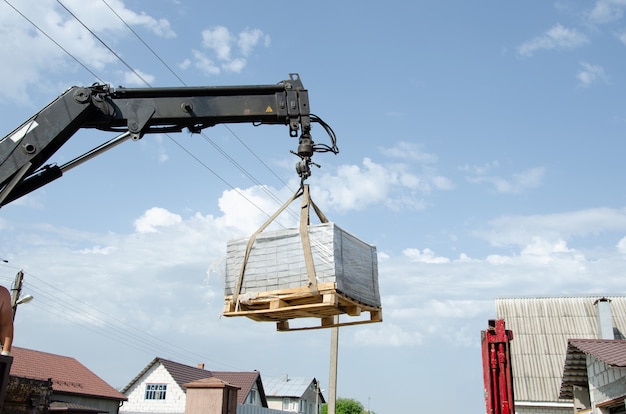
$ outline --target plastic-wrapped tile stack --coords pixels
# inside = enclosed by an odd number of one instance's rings
[[[308,227],[317,284],[334,283],[337,291],[357,301],[373,307],[381,307],[378,283],[378,273],[376,247],[362,241],[333,223],[329,222]],[[298,229],[287,229],[260,233],[255,240],[246,265],[239,294],[247,294],[282,290],[309,286],[309,282],[301,239]],[[225,289],[225,296],[234,296],[244,259],[248,239],[231,240],[227,247]]]

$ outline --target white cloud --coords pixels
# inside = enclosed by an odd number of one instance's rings
[[[403,329],[403,327],[395,325],[391,323],[386,323],[369,326],[356,332],[353,337],[352,341],[364,346],[389,347],[408,347],[417,346],[423,343],[424,339],[424,335],[422,332]]]
[[[535,188],[540,187],[543,183],[543,178],[545,174],[545,168],[541,167],[536,167],[521,172],[513,175],[513,177],[516,187],[520,187],[525,189],[530,188]]]
[[[577,78],[583,87],[588,87],[592,84],[599,80],[607,81],[607,79],[603,67],[597,65],[593,65],[585,62],[581,62],[582,70],[578,71]]]
[[[518,47],[518,52],[521,56],[528,57],[532,56],[537,51],[558,49],[556,50],[573,49],[589,43],[588,37],[574,29],[567,28],[560,24],[557,24],[550,29],[544,34],[524,43]]]
[[[149,86],[154,82],[155,78],[154,76],[143,72],[137,69],[134,72],[128,71],[124,73],[124,85],[139,85],[143,87]]]
[[[237,43],[241,52],[244,56],[248,56],[257,45],[262,41],[264,46],[267,47],[270,45],[270,40],[269,36],[264,34],[261,30],[257,29],[253,29],[240,32],[238,38]]]
[[[242,71],[246,65],[247,64],[247,60],[243,58],[236,58],[222,64],[222,68],[227,71],[230,72],[238,73]]]
[[[450,261],[447,257],[436,256],[434,252],[430,249],[426,248],[421,251],[419,249],[411,248],[403,250],[403,254],[411,260],[417,262],[434,264],[441,263],[449,263]]]
[[[433,163],[437,162],[438,158],[435,154],[425,152],[417,144],[404,141],[401,141],[390,147],[385,147],[381,148],[381,152],[386,156],[401,159],[416,161],[426,163]]]
[[[229,228],[233,232],[241,236],[250,235],[258,229],[262,223],[269,219],[292,195],[287,188],[279,189],[255,186],[247,189],[237,189],[224,191],[219,201],[219,207],[223,214],[217,221],[219,225]],[[300,216],[291,207],[282,212],[268,229],[277,228],[293,227]],[[268,197],[268,193],[275,194],[279,201]],[[299,206],[298,202],[294,201],[295,205],[289,207]]]
[[[231,58],[231,45],[234,40],[227,28],[223,26],[218,26],[202,31],[202,45],[206,48],[213,50],[218,60],[229,61]]]
[[[199,52],[194,51],[194,57],[197,67],[202,68],[207,75],[219,74],[223,70],[229,72],[240,73],[247,64],[247,58],[255,48],[262,42],[265,47],[269,47],[270,43],[270,38],[258,29],[247,29],[236,35],[231,34],[230,30],[223,26],[216,26],[202,31],[202,45],[211,52],[219,63],[214,63],[212,59]]]
[[[159,227],[166,227],[176,225],[181,223],[182,219],[179,215],[171,213],[165,209],[157,207],[155,207],[146,211],[143,215],[135,221],[135,229],[140,233],[144,233],[157,232]]]
[[[162,208],[149,209],[137,218],[135,229],[127,234],[89,233],[49,226],[28,229],[7,226],[0,235],[12,254],[28,261],[27,277],[31,288],[41,289],[35,293],[43,316],[28,318],[24,308],[20,340],[37,347],[36,336],[26,337],[31,330],[41,336],[43,330],[30,328],[43,318],[56,317],[57,321],[45,320],[55,331],[67,329],[82,332],[97,325],[110,332],[113,318],[141,327],[141,331],[159,335],[175,335],[185,349],[205,349],[207,335],[226,339],[218,345],[218,355],[228,355],[234,345],[229,340],[246,343],[274,334],[274,327],[245,320],[219,318],[223,304],[222,274],[207,279],[207,270],[224,255],[226,242],[230,238],[250,235],[267,218],[248,199],[268,212],[275,211],[277,204],[261,187],[225,191],[218,202],[222,213],[216,216],[198,213],[185,217]],[[573,286],[584,286],[585,293],[614,290],[623,285],[620,275],[626,253],[626,210],[598,209],[562,214],[508,217],[490,222],[489,234],[477,234],[496,247],[487,247],[485,257],[471,257],[463,252],[454,261],[428,248],[403,247],[402,253],[380,252],[379,270],[384,322],[342,330],[342,343],[348,347],[416,348],[424,349],[443,340],[451,346],[476,347],[476,326],[482,327],[493,313],[493,297],[566,293]],[[623,239],[617,244],[622,254],[605,257],[603,261],[588,259],[586,251],[569,246],[570,240],[610,229],[621,232]],[[84,301],[85,306],[60,307],[65,298],[57,292],[48,300],[45,294],[45,285],[34,277],[45,274],[46,280]],[[106,341],[108,349],[116,351],[127,348],[114,341]],[[287,199],[291,191],[271,189],[282,200]],[[147,345],[147,360],[162,352]],[[102,310],[107,316],[92,317],[94,309]],[[286,220],[294,224],[296,218],[286,213]],[[289,341],[298,341],[299,335],[291,335]],[[306,335],[306,343],[317,337]],[[102,300],[103,292],[107,293],[107,301]],[[261,342],[275,346],[272,340]],[[72,326],[60,328],[61,322]]]
[[[365,158],[362,165],[343,165],[337,168],[337,172],[333,175],[326,173],[321,176],[316,175],[314,180],[319,180],[324,183],[323,188],[319,190],[316,199],[319,204],[342,211],[357,210],[363,210],[369,206],[381,203],[393,210],[408,209],[418,210],[425,208],[426,203],[423,199],[424,195],[436,190],[448,190],[454,187],[451,180],[430,169],[422,171],[413,171],[416,165],[399,163],[393,164],[380,164],[373,161],[369,158]]]
[[[4,2],[0,4],[0,23],[4,32],[12,35],[3,37],[4,47],[0,49],[0,59],[4,62],[0,69],[0,99],[26,104],[29,98],[28,90],[33,85],[37,85],[38,90],[52,86],[48,84],[53,75],[77,73],[84,70],[81,64],[100,75],[112,65],[119,64],[118,58],[105,47],[74,18],[53,0],[11,2],[32,24]],[[62,3],[94,32],[99,35],[106,31],[108,43],[133,35],[125,25],[101,0],[70,0]],[[131,26],[144,26],[159,36],[168,37],[176,36],[166,19],[158,19],[143,13],[137,13],[125,7],[122,2],[115,0],[107,3]]]
[[[626,254],[626,237],[625,237],[621,239],[620,239],[616,246],[618,252],[622,254]]]
[[[217,75],[222,71],[219,66],[202,52],[197,50],[192,50],[192,54],[195,62],[194,66],[202,72],[208,76]]]
[[[87,26],[92,30],[99,32],[102,31],[107,31],[111,32],[128,30],[125,26],[124,22],[130,26],[139,26],[147,29],[158,36],[166,38],[177,37],[168,20],[163,18],[156,18],[149,15],[144,12],[136,12],[130,9],[120,0],[107,0],[106,3],[100,0],[66,0],[62,3]],[[58,9],[64,12],[63,8]]]
[[[469,173],[472,175],[486,175],[490,171],[499,167],[499,161],[493,161],[482,165],[474,165],[466,164],[459,167],[459,170],[465,172]]]
[[[185,70],[189,68],[192,64],[192,60],[187,58],[182,61],[177,65],[180,69]],[[192,53],[195,53],[195,51],[192,51]]]
[[[382,204],[395,211],[404,209],[421,210],[427,205],[423,198],[426,194],[439,190],[451,190],[454,186],[450,179],[440,174],[431,165],[423,166],[414,162],[405,162],[386,164],[376,163],[369,158],[365,158],[362,165],[343,165],[338,167],[335,174],[324,173],[321,176],[317,174],[311,179],[325,183],[318,193],[316,201],[321,205],[341,211],[362,210],[372,205]],[[432,154],[424,155],[414,146],[410,144],[401,144],[385,151],[386,155],[408,161],[423,160],[428,164],[437,158]],[[406,154],[402,155],[401,147],[406,149]]]
[[[114,246],[104,246],[106,247],[98,246],[94,246],[90,248],[81,249],[79,252],[82,254],[88,254],[107,255],[111,254],[116,251],[116,247]]]
[[[525,246],[535,243],[538,237],[555,243],[561,240],[566,240],[574,236],[578,237],[610,232],[626,231],[626,209],[595,208],[591,209],[543,215],[513,216],[505,216],[489,221],[489,229],[477,231],[475,234],[496,246],[505,246],[510,245]]]
[[[487,184],[499,193],[508,194],[515,194],[520,193],[529,189],[540,187],[543,183],[543,178],[545,175],[545,168],[541,167],[535,167],[513,174],[507,178],[491,174],[491,171],[499,166],[499,163],[495,162],[482,166],[471,166],[467,165],[460,167],[460,170],[471,173],[466,178],[468,182],[476,184]]]
[[[589,17],[592,22],[599,23],[605,23],[621,19],[626,8],[626,0],[598,0],[589,14]]]

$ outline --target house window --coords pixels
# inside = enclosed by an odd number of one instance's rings
[[[288,398],[283,398],[282,406],[282,410],[285,411],[289,411],[290,407],[290,399]]]
[[[299,402],[299,412],[302,413],[306,413],[306,401],[304,399],[300,399]]]
[[[256,403],[257,391],[253,389],[251,389],[248,398],[248,403],[252,405],[255,405]]]
[[[166,396],[166,392],[167,386],[166,384],[146,384],[146,388],[145,399],[150,400],[165,400]]]

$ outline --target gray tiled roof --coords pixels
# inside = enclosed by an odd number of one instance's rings
[[[496,318],[505,320],[506,328],[513,331],[513,339],[510,346],[515,397],[515,401],[554,402],[567,402],[559,398],[565,360],[569,339],[599,339],[599,332],[595,302],[603,296],[578,297],[512,298],[496,299]],[[623,339],[622,333],[626,332],[626,296],[606,296],[610,301],[614,330],[617,339]]]

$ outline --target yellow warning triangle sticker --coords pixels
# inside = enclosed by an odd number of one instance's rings
[[[265,111],[267,113],[271,113],[273,112],[273,108],[272,110],[271,106],[268,105]]]

